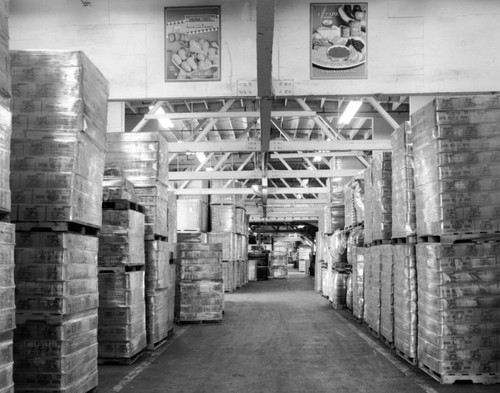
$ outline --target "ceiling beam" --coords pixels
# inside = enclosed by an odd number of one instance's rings
[[[376,150],[391,151],[391,140],[345,140],[323,141],[302,141],[298,140],[294,141],[270,140],[270,148],[272,152],[321,151],[371,151]],[[248,140],[246,141],[223,141],[211,142],[213,141],[196,142],[168,143],[168,149],[169,153],[184,153],[207,152],[255,152],[260,151],[261,145],[260,141],[256,140]]]
[[[322,170],[269,170],[265,172],[261,170],[246,171],[242,170],[234,171],[191,171],[169,172],[169,180],[172,181],[192,180],[217,179],[229,180],[236,179],[260,179],[265,175],[270,179],[303,178],[317,178],[340,177],[354,177],[361,172],[359,169],[326,169]]]
[[[368,98],[365,98],[377,111],[388,124],[395,130],[399,127],[399,123],[387,112],[375,98],[371,97],[366,97]]]
[[[221,189],[199,188],[193,188],[191,189],[177,189],[173,192],[177,195],[225,195],[229,194],[242,195],[254,194],[253,188],[231,188]],[[329,190],[325,188],[319,187],[301,188],[295,187],[293,188],[268,188],[267,190],[269,195],[284,194],[325,194],[329,192]]]
[[[226,119],[237,118],[260,118],[262,112],[258,111],[227,111],[223,112],[219,111],[215,111],[211,112],[180,112],[159,114],[151,112],[144,115],[144,119],[151,120],[165,119],[176,120],[201,119],[218,119],[222,118]],[[271,111],[271,118],[294,117],[312,117],[317,115],[317,112],[313,111],[304,111],[291,110],[287,111]]]

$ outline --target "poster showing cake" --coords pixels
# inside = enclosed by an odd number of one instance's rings
[[[311,70],[311,79],[346,79],[367,78],[367,3],[318,3],[311,5],[311,48],[310,52]]]
[[[165,78],[166,82],[175,81],[220,81],[220,7],[216,6],[200,7],[165,7]]]

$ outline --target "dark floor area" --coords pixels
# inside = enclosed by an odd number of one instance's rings
[[[408,364],[354,321],[347,311],[333,309],[328,301],[313,291],[313,278],[293,272],[288,279],[251,282],[237,292],[226,295],[225,316],[222,324],[176,326],[174,337],[154,352],[148,352],[131,366],[100,366],[99,379],[99,393],[144,393],[148,392],[203,393],[306,393],[338,393],[362,392],[373,393],[411,393],[415,392],[436,393],[476,393],[500,391],[500,385],[477,385],[469,384],[441,385],[415,367]]]

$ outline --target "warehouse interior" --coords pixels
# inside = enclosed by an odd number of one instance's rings
[[[485,21],[500,16],[500,3],[490,0],[367,0],[360,2],[326,2],[307,0],[0,0],[0,393],[265,392],[497,392],[500,381],[500,85],[498,74],[500,35],[484,31]],[[328,53],[328,66],[317,63],[321,49]]]

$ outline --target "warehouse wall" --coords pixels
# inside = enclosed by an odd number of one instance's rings
[[[111,84],[110,99],[210,96],[235,96],[237,80],[256,80],[256,29],[255,12],[256,0],[217,0],[211,1],[187,0],[91,0],[91,7],[83,7],[79,0],[11,0],[11,17],[10,21],[11,49],[80,49],[85,51],[96,65],[104,72]],[[277,0],[273,74],[275,79],[293,79],[295,95],[398,93],[415,94],[446,92],[497,91],[500,87],[497,71],[500,64],[500,52],[491,49],[500,47],[500,36],[488,28],[500,15],[500,2],[489,0],[368,0],[368,78],[353,80],[309,80],[310,2],[302,0]],[[222,47],[222,81],[185,83],[175,82],[165,83],[163,53],[164,45],[163,6],[189,6],[201,4],[221,5]]]

